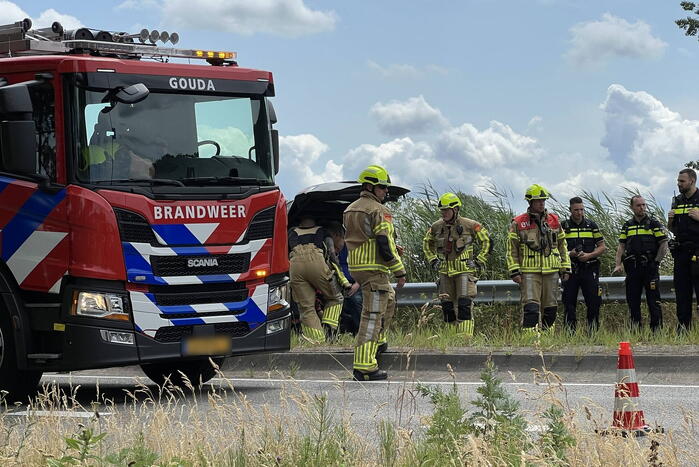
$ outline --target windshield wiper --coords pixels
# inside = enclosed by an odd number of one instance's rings
[[[208,184],[235,185],[237,186],[246,185],[255,185],[260,186],[269,184],[268,180],[253,178],[231,177],[228,176],[224,177],[195,177],[182,179],[182,182],[188,185],[195,185],[199,184],[203,185]]]
[[[92,181],[92,183],[97,184],[114,184],[137,183],[143,183],[148,184],[152,186],[157,185],[169,185],[185,187],[184,183],[181,181],[172,179],[154,178],[123,178],[125,179],[120,179],[102,180]]]

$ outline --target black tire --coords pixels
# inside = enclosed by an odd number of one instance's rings
[[[175,386],[186,388],[185,375],[192,386],[196,388],[212,379],[217,373],[217,371],[208,359],[202,360],[181,361],[162,363],[142,364],[141,367],[146,376],[159,386],[165,386],[166,380]],[[224,357],[212,358],[216,365],[220,367],[224,360]]]
[[[14,336],[10,323],[10,318],[4,310],[0,309],[0,400],[4,400],[7,403],[22,402],[27,403],[29,397],[35,395],[42,375],[42,371],[20,371],[17,367]]]

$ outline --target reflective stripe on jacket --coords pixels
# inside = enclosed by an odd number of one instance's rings
[[[487,230],[480,224],[473,220],[460,216],[452,223],[448,223],[441,219],[434,223],[427,231],[423,241],[423,252],[429,263],[438,258],[442,260],[439,272],[448,276],[452,276],[464,273],[471,273],[476,272],[474,259],[482,264],[486,263],[488,254],[490,250],[490,240]],[[478,256],[474,258],[474,241],[479,242],[480,248]]]
[[[378,271],[386,273],[392,272],[397,278],[405,275],[405,269],[396,248],[395,241],[396,234],[390,211],[371,193],[367,191],[362,191],[359,199],[348,206],[343,215],[344,225],[347,231],[345,240],[348,250],[348,263],[350,272],[361,271]],[[385,242],[385,251],[378,251],[383,247],[376,241]]]
[[[561,227],[557,215],[545,212],[542,216],[544,220],[536,223],[536,217],[527,212],[514,218],[509,230],[508,236],[506,257],[508,270],[512,276],[522,273],[536,273],[547,274],[557,272],[570,272],[570,264],[565,237],[565,233]]]

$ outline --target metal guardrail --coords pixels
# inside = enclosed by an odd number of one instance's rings
[[[477,295],[475,302],[479,304],[520,304],[520,294],[519,285],[510,280],[484,280],[477,283]],[[437,288],[434,282],[426,283],[406,283],[402,289],[397,290],[397,306],[421,306],[426,303],[437,299]],[[598,282],[602,288],[602,303],[625,302],[625,292],[624,277],[601,277]],[[661,276],[659,285],[661,294],[661,301],[675,301],[673,282],[673,276]],[[577,300],[582,301],[582,296],[580,292]],[[560,288],[558,297],[560,301]]]

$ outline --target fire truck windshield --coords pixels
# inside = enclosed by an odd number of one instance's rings
[[[77,112],[76,177],[80,182],[95,184],[152,184],[180,186],[193,186],[209,184],[254,185],[272,185],[274,173],[270,139],[270,126],[263,97],[234,97],[230,95],[210,95],[151,91],[145,99],[135,104],[109,103],[109,91],[95,91],[75,87]]]

